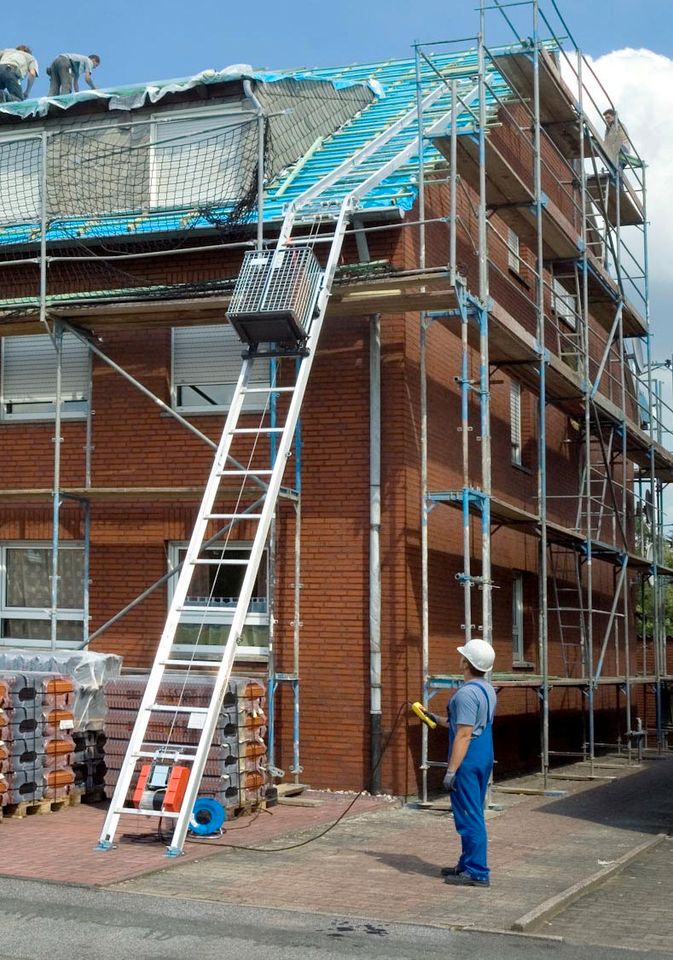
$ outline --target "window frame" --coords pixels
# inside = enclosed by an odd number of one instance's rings
[[[54,545],[49,541],[5,540],[0,543],[0,647],[21,647],[41,649],[49,648],[51,644],[49,640],[4,637],[4,621],[9,620],[37,620],[51,622],[51,616],[49,607],[11,607],[7,605],[7,550],[44,550],[51,554]],[[57,622],[78,622],[82,624],[83,638],[85,611],[84,605],[85,575],[85,566],[83,563],[82,596],[82,608],[57,608]],[[59,542],[59,551],[68,550],[80,550],[84,556],[85,544],[79,541]],[[78,649],[81,645],[81,640],[57,640],[57,649]]]
[[[523,466],[523,441],[522,418],[522,385],[518,380],[512,379],[510,383],[510,455],[512,465],[519,467]]]
[[[573,331],[577,329],[577,296],[566,289],[557,277],[552,276],[552,311],[558,319],[562,321]]]
[[[187,598],[180,614],[179,623],[186,624],[228,626],[233,622],[235,606],[217,609],[195,608],[193,614],[187,609],[188,603]],[[270,557],[268,549],[265,548],[260,566],[266,564],[266,612],[247,612],[244,626],[255,626],[270,627],[271,617]],[[235,661],[267,661],[269,657],[269,646],[237,646]],[[180,551],[186,551],[189,541],[172,541],[167,544],[168,572],[174,571],[180,562]],[[204,646],[185,643],[175,643],[173,648],[183,654],[192,655],[196,651],[204,652]],[[167,605],[169,610],[177,583],[177,575],[169,577],[167,585]],[[252,551],[253,541],[237,541],[229,541],[228,546],[233,549]],[[223,654],[224,646],[207,646],[208,653]],[[221,552],[222,547],[215,544],[208,548],[207,552]]]
[[[228,324],[220,325],[201,325],[171,328],[171,375],[170,391],[172,408],[184,416],[198,416],[214,414],[222,415],[228,412],[238,379],[239,372],[234,380],[217,383],[208,383],[180,384],[176,383],[176,335],[197,331],[211,331],[214,336],[219,329],[234,329]],[[180,388],[191,387],[217,387],[230,388],[231,394],[225,403],[220,403],[199,405],[192,403],[179,403]],[[269,398],[269,394],[250,394],[245,396],[242,413],[260,413],[265,410]],[[267,373],[266,378],[258,378],[251,376],[251,384],[259,386],[271,385],[271,361],[266,365]],[[238,349],[241,367],[243,362],[241,355],[244,346],[238,339],[234,345]],[[263,369],[262,362],[257,360],[257,369]]]
[[[245,108],[245,101],[241,100],[232,105],[220,104],[203,107],[199,109],[184,109],[152,113],[149,119],[150,127],[148,203],[150,212],[159,212],[163,210],[192,209],[204,204],[206,201],[192,201],[188,203],[169,205],[160,205],[157,201],[157,188],[158,182],[156,148],[161,146],[161,142],[158,138],[158,131],[174,122],[213,118],[238,117],[241,125],[254,120],[254,114]],[[222,198],[224,202],[236,202],[240,197]],[[217,125],[213,125],[213,130],[217,130]]]
[[[6,395],[6,384],[5,369],[7,349],[16,338],[2,336],[0,340],[0,423],[40,421],[53,421],[56,416],[56,396],[51,400],[7,400]],[[92,363],[91,352],[85,345],[81,345],[86,352],[86,389],[82,390],[82,397],[65,399],[61,396],[61,419],[66,420],[80,421],[88,419],[90,409],[92,386]],[[7,403],[27,405],[34,403],[35,411],[7,412]],[[32,343],[45,343],[51,339],[48,334],[29,336]],[[64,337],[71,337],[74,344],[82,344],[73,334],[64,333]],[[56,352],[52,345],[54,365],[54,379],[56,375]],[[83,409],[68,408],[68,404],[84,404]]]
[[[520,243],[520,237],[512,228],[508,226],[507,240],[508,262],[508,269],[519,277],[521,274]]]

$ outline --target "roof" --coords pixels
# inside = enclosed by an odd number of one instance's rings
[[[95,91],[0,106],[0,112],[25,117],[37,117],[90,100],[105,98],[109,109],[132,109],[158,101],[170,93],[245,79],[264,84],[290,79],[311,87],[317,80],[340,89],[364,84],[376,93],[372,101],[333,132],[316,142],[295,161],[280,171],[266,187],[264,202],[264,222],[280,221],[288,204],[417,106],[416,61],[412,58],[348,66],[272,72],[251,70],[240,65],[217,72],[207,71],[195,77],[105,91]],[[212,227],[213,217],[204,217],[200,210],[173,210],[100,218],[74,218],[49,224],[48,240],[82,240],[102,237],[146,236]],[[446,90],[423,115],[427,125],[450,109],[451,95],[447,78],[456,77],[461,94],[474,87],[478,53],[471,50],[433,56],[433,66],[421,60],[421,87],[424,95],[444,84]],[[383,213],[400,217],[414,205],[418,190],[418,157],[414,156],[362,199],[362,214]],[[337,202],[351,189],[418,137],[417,123],[411,123],[395,135],[373,160],[361,165],[350,179],[337,181],[320,199]],[[0,229],[0,245],[35,243],[39,238],[39,224]],[[497,98],[507,98],[511,90],[495,70],[488,79],[487,106],[489,117],[497,111]],[[430,142],[426,142],[424,158],[427,168],[447,162]],[[475,128],[474,115],[466,108],[458,118],[458,128],[464,132]]]

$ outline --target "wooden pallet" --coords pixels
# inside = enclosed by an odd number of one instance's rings
[[[63,809],[81,804],[82,794],[79,792],[73,792],[69,796],[53,800],[47,799],[26,801],[16,804],[8,804],[0,809],[0,819],[21,819],[29,816],[42,815],[59,811]]]
[[[227,820],[234,819],[243,816],[253,815],[265,810],[267,805],[264,799],[259,800],[236,806],[230,806],[226,807]]]

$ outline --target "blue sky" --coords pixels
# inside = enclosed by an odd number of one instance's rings
[[[45,66],[60,52],[100,53],[103,61],[97,77],[100,87],[194,74],[205,68],[219,68],[231,63],[250,63],[261,68],[327,65],[409,56],[411,42],[473,36],[477,29],[476,0],[338,0],[329,4],[308,0],[259,0],[243,5],[220,0],[160,0],[159,4],[141,0],[63,4],[38,0],[31,3],[3,5],[1,46],[29,43],[39,60],[43,74],[34,91],[39,95],[46,92]],[[559,0],[561,9],[583,50],[594,57],[620,47],[645,47],[673,57],[673,3],[669,0],[648,0],[638,5],[631,0]],[[510,39],[499,27],[500,14],[489,13],[489,43]],[[529,19],[529,12],[516,7],[510,14]],[[542,4],[551,10],[549,0]]]

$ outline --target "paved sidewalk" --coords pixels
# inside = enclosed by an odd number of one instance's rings
[[[673,952],[673,837],[663,843],[646,856],[636,860],[619,875],[594,892],[590,893],[543,926],[540,932],[561,936],[572,942],[586,942],[588,938],[594,944],[610,945],[615,944],[633,949]]]
[[[489,821],[492,880],[491,890],[449,887],[438,879],[439,866],[455,862],[459,846],[446,813],[386,806],[347,819],[322,839],[294,850],[269,853],[222,849],[202,862],[182,863],[167,871],[116,885],[115,890],[188,898],[421,923],[510,929],[515,919],[643,843],[651,835],[673,829],[673,758],[653,760],[639,769],[600,771],[617,777],[613,782],[558,781],[553,784],[568,790],[570,795],[559,799],[495,794],[495,799],[506,807]],[[226,835],[225,841],[250,846],[267,846],[253,827],[243,835]],[[286,838],[283,845],[309,838],[315,831],[308,829]],[[667,900],[670,889],[657,894]]]
[[[174,867],[178,861],[165,856],[165,845],[120,841],[117,849],[102,853],[95,849],[105,819],[105,805],[88,806],[83,804],[44,815],[33,815],[20,819],[5,819],[0,822],[0,876],[16,877],[88,885],[107,885],[144,874]],[[344,810],[344,801],[337,797],[327,797],[319,808],[297,808],[285,806],[275,807],[273,816],[264,812],[255,817],[243,817],[231,824],[231,837],[253,838],[256,843],[271,840],[297,829],[297,823],[316,831],[332,822]],[[156,818],[121,817],[117,838],[125,834],[131,836],[156,831],[158,823]],[[216,849],[190,844],[180,862],[199,860],[218,853]],[[357,805],[358,811],[376,809],[387,803],[373,798],[364,798]]]

